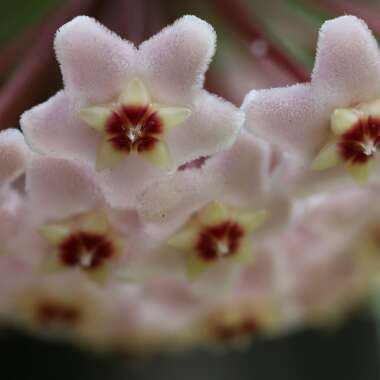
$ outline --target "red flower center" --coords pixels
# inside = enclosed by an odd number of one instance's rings
[[[114,111],[108,122],[106,128],[106,134],[108,135],[108,139],[112,144],[116,150],[125,152],[126,153],[133,151],[141,152],[151,150],[158,141],[157,136],[163,132],[162,123],[156,112],[152,111],[149,106],[121,106],[118,111]]]
[[[41,303],[37,305],[36,312],[36,318],[39,324],[43,325],[50,324],[54,324],[58,323],[70,326],[77,324],[81,318],[81,313],[77,308],[73,306],[50,301],[46,301]]]
[[[341,136],[341,140],[338,144],[341,156],[344,160],[355,164],[366,163],[367,161],[375,156],[377,150],[380,149],[380,120],[370,115],[367,119],[361,119],[348,131]]]
[[[92,270],[97,269],[103,265],[105,261],[111,258],[114,253],[114,247],[111,241],[110,241],[104,236],[100,234],[86,232],[82,231],[71,235],[62,242],[59,247],[59,256],[63,264],[71,267],[78,266],[85,270]]]
[[[207,227],[200,233],[196,249],[200,257],[206,261],[212,261],[218,259],[219,257],[230,256],[234,255],[237,251],[239,247],[241,238],[244,236],[244,229],[238,224],[231,221],[227,221],[218,225]]]

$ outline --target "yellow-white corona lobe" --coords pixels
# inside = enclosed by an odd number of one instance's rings
[[[143,82],[136,78],[129,82],[125,91],[123,91],[118,100],[119,103],[123,105],[125,104],[133,106],[137,106],[146,105],[150,103],[150,97],[148,92]]]
[[[168,172],[172,169],[170,153],[164,138],[171,129],[180,125],[191,115],[191,109],[184,107],[172,107],[151,102],[149,93],[143,82],[136,78],[129,82],[125,89],[120,95],[117,101],[104,105],[96,105],[84,108],[80,111],[79,115],[82,121],[102,134],[103,138],[98,148],[96,163],[96,169],[100,171],[114,168],[130,154],[136,154],[148,162]]]
[[[336,143],[328,143],[318,154],[315,158],[312,163],[312,170],[319,171],[324,170],[336,166],[343,161],[339,155],[338,148]]]
[[[94,106],[90,107],[84,108],[80,110],[80,116],[81,120],[91,127],[100,132],[104,131],[107,121],[112,113],[112,108],[105,106]]]
[[[335,135],[341,135],[350,129],[355,124],[359,121],[358,112],[352,109],[335,109],[331,117],[331,128]]]
[[[69,235],[70,231],[68,227],[63,225],[57,224],[47,224],[40,227],[39,231],[41,235],[47,242],[53,246],[59,245],[65,238]]]
[[[187,108],[181,107],[159,107],[157,113],[163,124],[165,132],[169,132],[173,128],[182,123],[191,116],[191,110]]]

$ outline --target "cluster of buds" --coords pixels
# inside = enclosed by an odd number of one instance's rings
[[[270,335],[304,324],[326,324],[341,318],[367,297],[380,270],[380,168],[375,165],[380,145],[380,55],[376,41],[363,21],[349,15],[326,22],[322,27],[311,82],[247,93],[240,109],[203,88],[205,73],[215,51],[216,35],[211,25],[193,16],[184,16],[136,48],[89,17],[79,16],[61,27],[56,34],[55,47],[65,87],[50,99],[21,115],[21,131],[11,128],[0,132],[0,318],[30,331],[71,340],[94,347],[142,350],[181,347],[198,344],[240,343],[255,335]]]

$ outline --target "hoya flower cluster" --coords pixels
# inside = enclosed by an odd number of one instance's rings
[[[22,132],[11,128],[0,133],[0,314],[2,319],[38,333],[70,339],[90,346],[141,350],[240,341],[259,334],[273,334],[301,324],[321,324],[337,319],[365,299],[380,269],[380,169],[375,160],[380,147],[380,57],[377,42],[363,22],[349,15],[325,23],[320,33],[316,62],[311,82],[288,87],[249,92],[240,109],[203,89],[204,75],[215,51],[216,36],[212,26],[194,16],[183,17],[137,47],[115,35],[91,18],[81,16],[62,26],[56,34],[55,47],[65,88],[47,101],[24,113],[20,122]]]

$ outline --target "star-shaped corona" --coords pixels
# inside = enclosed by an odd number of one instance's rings
[[[322,149],[312,163],[313,170],[323,170],[343,163],[354,180],[359,183],[367,183],[375,162],[377,153],[380,148],[380,100],[377,100],[369,103],[362,103],[350,108],[336,109],[331,116],[331,124],[332,136],[330,140]]]
[[[168,244],[180,251],[187,253],[187,271],[190,278],[196,277],[211,265],[222,260],[232,260],[238,262],[250,262],[253,258],[253,254],[250,239],[250,234],[267,219],[267,212],[264,210],[260,211],[250,210],[243,210],[231,208],[217,201],[210,203],[201,210],[195,215],[191,219],[182,229],[169,239]]]
[[[142,81],[136,78],[129,82],[125,90],[114,103],[92,106],[81,109],[80,114],[82,121],[102,134],[103,139],[98,151],[96,165],[98,171],[112,168],[129,155],[135,153],[151,163],[165,170],[170,170],[171,166],[170,155],[164,137],[173,128],[184,122],[191,114],[191,109],[183,107],[172,107],[153,103],[147,89]]]
[[[100,283],[104,283],[111,268],[116,259],[121,253],[123,246],[121,239],[117,233],[112,230],[105,216],[101,213],[90,213],[65,220],[61,222],[43,225],[40,229],[40,233],[46,240],[51,247],[52,251],[44,263],[45,269],[51,271],[77,268],[84,273],[91,279]]]

